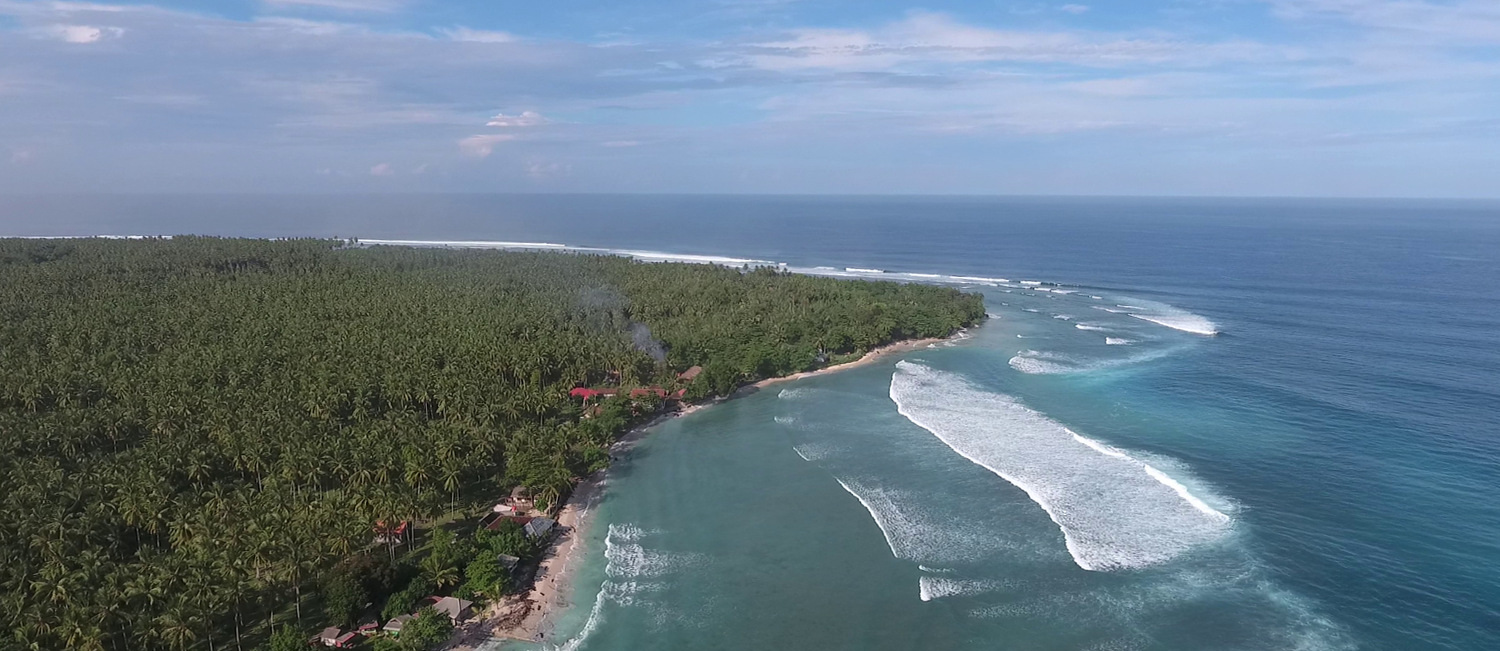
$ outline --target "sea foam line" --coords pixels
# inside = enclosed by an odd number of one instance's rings
[[[1139,568],[1163,563],[1194,547],[1220,539],[1230,529],[1232,518],[1214,509],[1164,473],[1115,448],[1094,443],[1010,397],[977,389],[958,376],[902,360],[893,375],[890,396],[903,416],[931,433],[961,456],[985,468],[1024,491],[1060,529],[1070,555],[1081,569],[1100,571]]]

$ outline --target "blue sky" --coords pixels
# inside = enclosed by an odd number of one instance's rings
[[[909,3],[819,0],[582,1],[456,0],[165,0],[149,3],[0,0],[0,192],[333,192],[404,191],[909,193],[1500,197],[1500,0],[1208,0]]]

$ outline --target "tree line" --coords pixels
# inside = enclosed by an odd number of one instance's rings
[[[567,392],[577,386],[670,384],[683,368],[704,367],[688,388],[690,400],[724,394],[749,381],[815,368],[829,359],[905,338],[947,335],[984,317],[980,298],[949,288],[796,276],[778,272],[572,254],[357,247],[326,240],[256,240],[181,237],[149,240],[0,240],[0,593],[1,649],[213,649],[246,647],[246,636],[305,618],[301,609],[339,567],[371,553],[374,522],[420,521],[526,485],[545,503],[557,503],[578,478],[608,463],[608,446],[632,417],[619,403],[590,415]]]

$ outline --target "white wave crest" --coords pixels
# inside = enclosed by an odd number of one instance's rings
[[[976,595],[991,592],[1001,587],[998,582],[981,580],[955,578],[944,576],[930,576],[924,575],[919,578],[919,598],[924,602],[946,597]]]
[[[1211,336],[1219,334],[1218,326],[1204,317],[1188,313],[1176,315],[1154,315],[1130,313],[1130,316],[1170,328],[1198,335]]]
[[[836,476],[835,480],[867,510],[879,529],[894,557],[921,563],[944,564],[967,561],[992,553],[1013,543],[990,532],[968,527],[963,523],[936,518],[920,497],[877,485],[873,480]]]
[[[1111,337],[1106,337],[1105,343],[1108,345],[1129,345],[1135,342],[1133,340],[1125,338]]]
[[[1075,324],[1074,327],[1080,330],[1091,331],[1110,331],[1111,329],[1107,327],[1094,324],[1079,323],[1081,324]]]
[[[1061,529],[1068,552],[1082,569],[1103,571],[1144,567],[1163,563],[1196,546],[1217,541],[1231,528],[1232,520],[1194,496],[1164,474],[1118,449],[1096,447],[1064,426],[1006,396],[977,389],[958,376],[902,360],[893,374],[890,396],[903,416],[930,432],[956,452],[1023,490]]]
[[[1026,374],[1063,374],[1096,372],[1149,361],[1168,356],[1177,351],[1175,347],[1147,351],[1127,357],[1092,359],[1080,359],[1066,354],[1032,350],[1021,350],[1007,362],[1013,368]],[[1106,344],[1110,343],[1107,337]]]
[[[1165,303],[1131,298],[1129,303],[1117,303],[1116,309],[1100,308],[1115,313],[1125,313],[1132,317],[1181,331],[1204,336],[1218,335],[1220,331],[1217,324],[1207,318]]]
[[[862,273],[881,274],[885,273],[884,270],[879,269],[867,268],[846,267],[844,271],[855,273]]]
[[[793,451],[804,460],[810,462],[814,462],[827,457],[827,456],[835,451],[829,446],[810,443],[803,443],[793,446]]]

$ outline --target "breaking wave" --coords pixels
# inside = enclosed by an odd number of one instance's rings
[[[934,576],[924,575],[919,578],[919,598],[924,602],[946,597],[976,595],[994,591],[1004,586],[994,581],[955,578],[946,576]]]
[[[1091,331],[1110,331],[1111,328],[1093,324],[1085,324],[1081,323],[1074,326],[1074,327],[1080,330]]]
[[[610,523],[604,539],[605,574],[607,578],[601,585],[597,596],[581,629],[569,639],[556,646],[544,647],[558,651],[574,651],[584,647],[593,633],[606,618],[606,606],[626,607],[647,605],[650,596],[663,590],[666,586],[659,578],[701,565],[705,560],[704,555],[664,551],[646,547],[641,544],[646,537],[661,535],[661,531],[647,530],[630,523]]]
[[[1213,336],[1220,333],[1218,325],[1204,317],[1164,303],[1132,299],[1134,303],[1116,305],[1121,311],[1111,310],[1106,311],[1127,314],[1132,317],[1184,332],[1205,336]]]
[[[1165,357],[1175,352],[1176,348],[1163,348],[1125,357],[1086,360],[1063,354],[1044,351],[1022,350],[1008,360],[1008,364],[1021,373],[1046,375],[1095,372],[1132,364],[1146,362]],[[1132,340],[1111,338],[1106,338],[1106,344],[1119,345],[1132,343]]]
[[[1126,453],[1077,434],[1010,397],[977,389],[959,376],[902,360],[893,374],[889,395],[903,416],[928,431],[954,451],[1023,490],[1062,530],[1065,546],[1077,565],[1086,570],[1105,571],[1139,568],[1164,563],[1195,547],[1219,540],[1232,528],[1232,520],[1158,469]]]
[[[1105,343],[1108,345],[1129,345],[1135,342],[1133,340],[1125,338],[1110,337],[1106,337]]]

